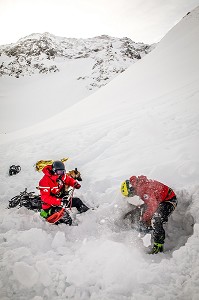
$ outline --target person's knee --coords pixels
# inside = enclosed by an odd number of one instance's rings
[[[153,229],[158,228],[156,227],[161,227],[162,225],[162,220],[161,216],[155,213],[151,221],[151,225]]]

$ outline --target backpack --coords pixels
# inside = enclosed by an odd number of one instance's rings
[[[52,160],[39,160],[41,161],[37,161],[35,165],[34,164],[35,170],[39,172],[43,170],[44,167],[48,165],[52,165],[54,161]],[[62,162],[66,162],[69,158],[62,158],[61,160]]]
[[[9,169],[9,174],[10,176],[15,175],[21,171],[21,167],[18,165],[11,165]]]
[[[13,197],[9,202],[8,208],[13,208],[17,206],[21,207],[25,207],[28,209],[33,210],[40,211],[42,206],[42,203],[40,195],[35,195],[35,193],[33,192],[27,192],[27,187],[25,190],[18,195]]]

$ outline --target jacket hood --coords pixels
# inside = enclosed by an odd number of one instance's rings
[[[57,181],[58,178],[63,180],[63,178],[64,180],[66,176],[65,174],[62,176],[57,175],[52,172],[52,165],[48,165],[46,166],[42,169],[42,172],[47,176],[51,178],[51,180],[56,181]]]
[[[130,181],[135,190],[136,193],[137,191],[142,184],[149,182],[149,180],[146,176],[142,175],[140,176],[132,176],[130,177]]]
[[[138,178],[135,176],[131,176],[130,179],[130,181],[133,187],[135,188],[136,187]]]
[[[46,175],[51,177],[52,175],[53,177],[52,169],[52,165],[49,165],[45,166],[42,170],[42,172]]]

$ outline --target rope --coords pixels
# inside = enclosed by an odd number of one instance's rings
[[[65,206],[66,209],[69,205],[69,210],[71,210],[72,206],[73,195],[74,193],[74,188],[70,191],[72,191],[70,195],[70,200],[69,198],[68,202],[67,206]]]

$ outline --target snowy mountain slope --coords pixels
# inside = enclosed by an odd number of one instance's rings
[[[88,60],[85,62],[79,63],[71,62],[67,63],[63,72],[59,72],[54,74],[48,74],[44,76],[40,75],[32,77],[18,78],[20,79],[12,78],[0,78],[1,85],[0,88],[1,94],[0,99],[0,123],[1,133],[6,133],[18,130],[19,129],[24,128],[42,121],[60,112],[76,103],[93,92],[93,91],[88,90],[83,82],[77,81],[77,76],[79,76],[91,66]]]
[[[199,187],[198,183],[199,169],[198,151],[199,139],[198,97],[199,93],[198,57],[199,7],[187,16],[165,36],[156,49],[96,93],[48,120],[35,126],[7,135],[7,143],[2,143],[0,151],[1,227],[0,240],[3,259],[0,263],[2,299],[27,299],[27,293],[30,299],[39,300],[43,299],[114,300],[162,299],[197,300],[199,293],[198,275],[199,271],[198,254],[199,247],[198,236],[199,232],[198,205]],[[78,217],[79,226],[75,227],[60,226],[55,227],[43,222],[38,214],[22,209],[5,210],[8,200],[26,187],[30,190],[34,190],[42,174],[34,172],[33,165],[39,159],[57,159],[66,156],[71,157],[66,165],[68,169],[78,167],[82,173],[82,188],[75,193],[90,206],[100,206],[96,209]],[[143,174],[166,183],[177,192],[179,203],[168,224],[165,245],[165,253],[153,257],[145,255],[143,242],[131,228],[122,222],[121,215],[129,209],[126,200],[121,195],[119,189],[121,181],[134,174],[138,175]],[[14,163],[21,165],[22,170],[18,175],[11,177],[7,176],[8,166]]]
[[[89,95],[108,82],[153,49],[154,46],[146,45],[142,43],[136,43],[127,38],[115,38],[107,36],[101,36],[89,39],[70,39],[57,37],[45,32],[44,34],[34,34],[20,40],[15,44],[8,45],[0,47],[0,84],[1,82],[0,95],[1,99],[0,104],[1,117],[0,122],[1,133],[5,133],[23,128],[48,118],[70,106]],[[29,114],[29,107],[34,100],[35,105]],[[9,121],[3,117],[9,113]]]
[[[91,74],[84,74],[84,77],[79,78],[79,80],[87,78],[94,79],[90,85],[90,89],[104,85],[118,73],[123,72],[131,63],[136,61],[149,52],[154,46],[147,45],[143,43],[136,43],[128,38],[116,38],[105,35],[87,39],[63,38],[47,33],[42,34],[33,34],[21,39],[15,44],[1,46],[0,49],[1,64],[0,71],[0,76],[12,76],[18,78],[22,76],[35,74],[57,72],[61,70],[60,62],[66,62],[72,60],[78,60],[84,58],[90,58],[92,61],[92,69],[90,70]]]

